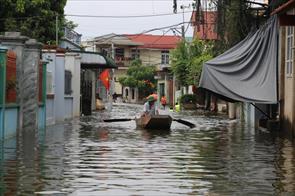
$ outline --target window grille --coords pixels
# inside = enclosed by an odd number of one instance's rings
[[[294,27],[288,26],[286,30],[286,51],[285,55],[286,71],[286,76],[291,77],[293,73],[293,64],[294,42]]]

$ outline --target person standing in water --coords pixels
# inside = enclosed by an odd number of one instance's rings
[[[167,103],[167,101],[165,96],[166,95],[162,96],[160,102],[161,100],[161,105],[162,105],[164,110],[167,108],[165,107]]]

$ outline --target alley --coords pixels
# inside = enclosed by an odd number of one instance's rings
[[[183,125],[173,121],[171,130],[167,132],[151,132],[143,130],[136,130],[135,121],[106,123],[101,119],[134,117],[142,109],[142,105],[122,104],[114,104],[112,111],[95,112],[92,116],[77,118],[58,125],[48,127],[44,133],[40,135],[39,141],[32,141],[32,137],[23,136],[22,141],[8,140],[2,146],[3,167],[5,175],[1,175],[2,191],[7,194],[18,195],[48,194],[53,195],[169,195],[239,195],[242,190],[244,195],[277,195],[281,193],[291,193],[295,191],[294,178],[295,171],[294,146],[287,140],[269,133],[258,131],[222,117],[201,115],[195,112],[173,113],[172,116],[188,120],[196,124],[196,128],[190,129]]]

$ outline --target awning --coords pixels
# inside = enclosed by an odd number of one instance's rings
[[[113,68],[117,69],[119,67],[115,64],[114,60],[108,57],[96,52],[79,51],[75,51],[73,50],[70,52],[75,52],[80,54],[81,58],[81,67],[84,68],[90,69]]]
[[[277,56],[278,48],[278,29],[277,16],[272,16],[262,27],[253,34],[248,35],[245,39],[224,53],[209,61],[204,63],[199,86],[220,95],[236,101],[268,104],[277,103],[277,67],[278,54]]]

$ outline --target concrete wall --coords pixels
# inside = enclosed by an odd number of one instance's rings
[[[140,52],[140,59],[141,59],[143,64],[150,65],[156,65],[161,64],[161,51],[163,50],[147,49],[141,49]]]
[[[26,47],[24,51],[23,62],[23,76],[22,80],[20,84],[21,93],[21,102],[20,107],[23,112],[23,127],[27,129],[28,131],[32,129],[37,129],[38,127],[38,77],[40,58],[40,50],[41,46],[34,40],[28,40],[25,45]]]
[[[69,119],[75,116],[80,116],[80,84],[81,60],[81,56],[77,53],[65,53],[59,52],[55,50],[43,50],[43,60],[48,60],[47,69],[47,73],[51,73],[52,77],[51,84],[48,79],[48,85],[52,85],[52,92],[48,92],[46,102],[46,117],[47,125],[53,124],[64,121],[65,119]],[[65,95],[65,72],[66,70],[70,71],[72,75],[71,85],[72,89],[72,93],[69,95]]]
[[[49,125],[55,124],[55,111],[54,102],[54,98],[47,98],[46,101],[46,124]]]
[[[73,116],[73,97],[69,96],[68,98],[67,95],[64,99],[64,119],[71,119]]]
[[[295,77],[295,52],[294,48],[295,44],[295,33],[293,33],[293,71],[292,75],[286,75],[286,55],[287,51],[286,36],[287,27],[280,27],[280,43],[279,60],[280,70],[279,74],[280,78],[279,88],[280,107],[280,111],[281,129],[286,131],[286,132],[294,137],[295,133]],[[295,32],[295,28],[293,25],[293,32]]]
[[[136,103],[138,99],[138,89],[136,88],[124,87],[123,90],[123,100],[129,103]],[[134,92],[134,97],[132,97],[132,92]],[[126,92],[128,91],[128,96]]]
[[[56,122],[59,122],[64,121],[65,113],[64,104],[64,94],[65,88],[64,90],[65,72],[65,54],[63,53],[57,53],[56,56],[55,73],[55,97],[54,95],[55,118]]]
[[[81,79],[81,59],[80,55],[76,55],[75,58],[73,73],[72,81],[73,95],[73,116],[75,117],[80,116],[80,93]]]
[[[65,102],[66,107],[65,110],[66,118],[70,118],[75,116],[79,116],[80,114],[80,66],[81,58],[79,54],[75,53],[66,53],[65,56],[65,70],[71,71],[72,75],[71,85],[72,87],[72,91],[71,95],[65,95]],[[71,108],[66,108],[69,107]],[[69,113],[72,112],[71,114]]]
[[[40,54],[42,45],[35,40],[22,36],[17,32],[9,32],[0,36],[0,44],[16,53],[16,90],[17,98],[16,103],[10,104],[5,106],[5,98],[1,112],[1,126],[2,135],[1,139],[6,139],[13,136],[25,136],[29,135],[32,137],[37,137],[39,126],[44,127],[45,122],[44,113],[39,113],[39,102],[38,98],[39,86],[38,79],[40,78],[39,73],[39,65],[41,66]],[[44,102],[41,107],[44,107]],[[0,92],[5,95],[5,90],[4,93]]]
[[[43,51],[42,58],[43,60],[48,62],[47,67],[47,84],[49,85],[47,88],[51,86],[52,90],[53,91],[48,93],[48,89],[47,89],[46,106],[46,123],[47,125],[54,124],[55,122],[55,109],[54,104],[55,86],[55,71],[56,57],[56,53],[54,52],[47,51]],[[50,81],[48,77],[49,77],[49,73],[51,76],[51,83]]]
[[[119,82],[119,78],[126,75],[127,73],[127,69],[117,69],[114,71],[115,79],[114,90],[117,94],[122,95],[123,93],[122,89],[122,85]]]

